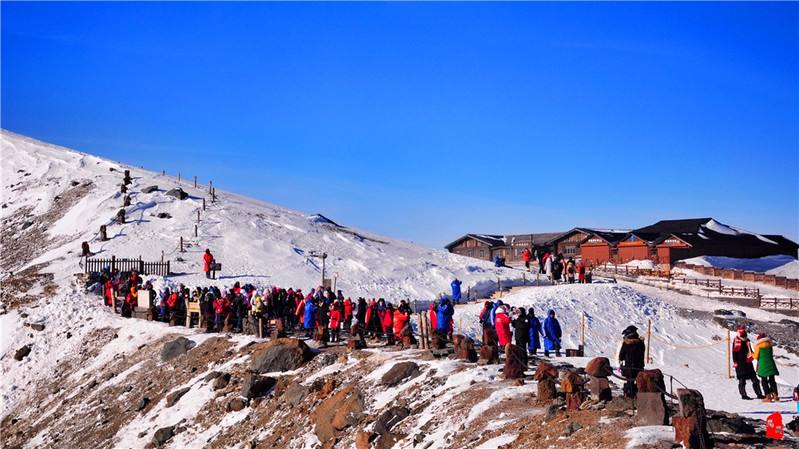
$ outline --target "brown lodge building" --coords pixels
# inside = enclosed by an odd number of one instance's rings
[[[704,255],[743,258],[755,258],[772,255],[789,255],[797,258],[798,244],[780,235],[760,235],[738,230],[723,224],[711,218],[662,220],[654,224],[633,230],[613,230],[586,228],[575,228],[567,232],[512,235],[467,234],[444,247],[452,253],[485,260],[494,260],[496,256],[504,258],[507,263],[521,262],[521,255],[524,248],[531,248],[541,254],[554,251],[567,257],[583,260],[589,265],[605,263],[624,263],[634,260],[651,260],[658,264],[668,266],[679,260]]]

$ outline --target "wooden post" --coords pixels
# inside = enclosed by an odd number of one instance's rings
[[[647,363],[651,363],[651,327],[652,323],[650,318],[648,321],[647,335],[646,350],[646,359]]]
[[[202,203],[202,210],[205,211],[206,209],[206,201],[204,197],[203,196]]]
[[[730,332],[728,329],[726,339],[726,360],[727,372],[728,378],[732,378],[731,369],[731,341]]]
[[[112,273],[116,266],[116,259],[115,255],[112,255],[111,267]]]
[[[164,260],[164,250],[162,250],[161,253],[161,261],[163,264]]]
[[[183,243],[183,238],[181,235],[180,240],[180,251],[181,253],[184,252]]]
[[[194,233],[195,237],[198,237],[198,227],[195,223],[194,229]]]
[[[182,174],[178,173],[177,180],[178,184],[180,183],[181,179],[181,175]]]
[[[580,329],[581,337],[580,342],[581,340],[581,346],[584,347],[585,343],[585,314],[586,313],[582,312],[581,317]]]
[[[526,272],[523,272],[523,285],[526,285]]]
[[[171,274],[170,266],[170,262],[171,261],[167,260],[167,268],[166,266],[167,275]]]
[[[209,193],[210,195],[213,191],[213,186],[212,181],[209,180]]]
[[[197,215],[197,221],[199,224],[200,220],[200,211],[198,208]]]
[[[165,175],[165,170],[162,170],[162,176]]]
[[[501,281],[499,276],[497,276],[497,290],[499,294],[500,299],[502,296]]]
[[[215,203],[215,187],[212,191],[212,203]]]
[[[197,177],[195,174],[194,179],[194,188],[197,188]]]

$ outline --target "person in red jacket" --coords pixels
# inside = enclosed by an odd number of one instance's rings
[[[507,314],[506,307],[502,306],[496,310],[495,317],[495,325],[498,341],[500,348],[504,348],[506,345],[511,343],[512,336],[510,327],[511,321]]]
[[[431,330],[435,331],[437,328],[437,316],[436,311],[435,304],[434,302],[430,304],[429,309],[428,315],[430,323]]]
[[[206,249],[204,255],[203,254],[204,267],[203,269],[206,275],[206,278],[211,279],[212,275],[211,265],[215,262],[214,258],[210,251],[210,249]],[[213,271],[213,279],[215,279],[215,271]]]
[[[586,277],[586,266],[582,259],[578,265],[578,283],[582,284],[585,283]]]
[[[524,262],[525,266],[528,271],[530,271],[530,261],[532,257],[532,254],[529,248],[525,248],[522,253],[522,259]]]
[[[105,300],[107,306],[114,307],[114,292],[113,283],[110,278],[105,281]]]
[[[218,297],[214,300],[213,305],[215,314],[214,325],[217,332],[221,331],[224,318],[226,311],[226,299],[222,297]]]
[[[341,319],[341,304],[337,301],[332,304],[329,314],[329,327],[331,335],[331,342],[335,342],[339,340],[339,336]]]
[[[393,327],[394,335],[396,339],[401,340],[402,336],[401,334],[402,330],[408,321],[410,317],[408,313],[403,311],[402,307],[394,312],[393,319]]]
[[[351,329],[352,324],[353,312],[353,301],[349,297],[343,301],[343,321],[344,329],[347,330]]]
[[[386,307],[381,314],[381,321],[383,332],[387,338],[387,345],[393,345],[394,343],[393,322],[394,309],[393,305],[389,303]]]

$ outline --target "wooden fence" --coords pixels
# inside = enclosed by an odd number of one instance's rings
[[[799,298],[792,298],[760,297],[760,308],[770,309],[777,310],[795,310],[799,311]]]
[[[689,269],[707,275],[732,280],[738,280],[761,283],[772,286],[793,290],[799,290],[799,279],[788,278],[783,276],[770,275],[765,273],[732,269],[727,269],[689,264],[682,262],[678,262],[674,264],[674,268]]]
[[[123,258],[117,259],[115,255],[108,259],[85,259],[84,268],[85,273],[100,272],[107,267],[112,271],[116,269],[123,272],[128,272],[137,271],[143,275],[151,275],[166,276],[170,274],[170,261],[160,262],[150,262],[142,260],[141,257],[137,259],[131,259]]]

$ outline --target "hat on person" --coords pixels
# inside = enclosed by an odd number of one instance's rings
[[[629,326],[623,330],[622,335],[626,337],[637,332],[637,327],[633,326],[635,325],[631,325]]]
[[[736,329],[739,331],[744,330],[745,332],[746,328],[744,324],[738,324]]]

